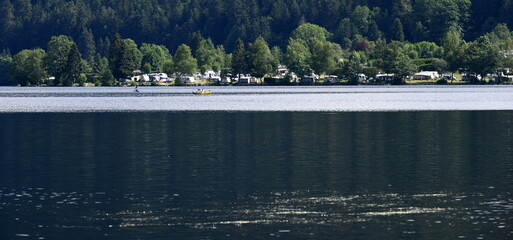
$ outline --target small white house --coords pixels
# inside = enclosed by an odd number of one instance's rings
[[[422,71],[420,72],[415,74],[413,77],[414,80],[429,80],[438,79],[440,77],[438,73],[439,72],[433,71]]]
[[[220,76],[220,72],[216,72],[212,70],[209,70],[205,72],[201,77],[203,79],[211,79],[216,78]]]
[[[361,73],[359,74],[357,74],[358,82],[363,82],[367,81],[367,78],[365,74]]]
[[[276,72],[278,77],[284,77],[289,73],[289,69],[285,66],[283,65],[279,65]]]
[[[231,83],[231,78],[229,77],[225,77],[221,79],[221,83]]]
[[[329,83],[338,83],[339,81],[338,77],[335,75],[328,75],[324,77],[324,82]]]
[[[395,75],[393,74],[377,74],[376,76],[376,80],[382,82],[392,82]]]
[[[196,82],[195,77],[191,76],[183,76],[182,78],[185,83],[194,83]]]
[[[258,82],[257,78],[250,76],[241,76],[238,81],[239,84],[254,84],[258,83]]]
[[[301,77],[300,82],[302,84],[313,84],[317,82],[318,78],[316,75],[311,75],[313,76],[305,76]]]

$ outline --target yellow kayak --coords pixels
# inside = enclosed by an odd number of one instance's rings
[[[212,91],[196,91],[198,92],[193,92],[193,94],[198,95],[207,95],[212,93]]]

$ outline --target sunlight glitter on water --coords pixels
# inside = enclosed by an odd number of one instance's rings
[[[507,230],[511,228],[513,204],[512,196],[496,196],[486,197],[481,193],[425,193],[409,195],[391,193],[385,194],[341,195],[337,193],[326,193],[317,196],[307,192],[297,192],[241,197],[233,202],[204,201],[200,206],[190,205],[175,199],[168,194],[164,196],[157,196],[153,199],[129,194],[118,196],[103,192],[84,193],[70,192],[57,192],[25,188],[20,190],[14,189],[3,189],[0,193],[0,207],[10,218],[20,222],[25,221],[30,226],[39,226],[32,230],[37,234],[43,230],[51,228],[74,229],[94,229],[99,227],[137,229],[137,228],[184,227],[195,229],[215,229],[225,226],[259,225],[296,226],[315,226],[324,227],[360,223],[389,225],[391,220],[402,222],[406,225],[412,225],[426,223],[434,228],[441,224],[462,225],[480,225],[476,232],[481,232],[483,227],[504,231],[504,236],[512,235]],[[76,212],[80,216],[71,222],[55,218],[53,222],[42,224],[28,217],[36,208],[38,212],[45,212],[49,220],[56,210]],[[133,206],[117,212],[101,210],[114,208],[120,202]],[[93,207],[97,211],[80,211],[84,207]]]
[[[438,110],[442,111],[457,110],[513,110],[513,86],[420,86],[342,87],[338,86],[328,87],[254,87],[208,87],[215,93],[208,96],[196,96],[192,94],[194,87],[144,87],[140,93],[133,93],[130,88],[97,87],[83,88],[26,88],[0,87],[0,112],[107,112],[120,111],[124,112],[141,111],[312,111],[316,112],[379,111],[415,111]]]

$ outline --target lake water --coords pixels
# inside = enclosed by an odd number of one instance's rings
[[[214,94],[206,96],[199,96],[190,94],[197,89],[193,87],[141,87],[139,93],[133,92],[133,88],[127,87],[94,87],[64,88],[0,88],[0,112],[82,112],[101,111],[105,112],[120,111],[301,111],[328,112],[381,111],[407,111],[496,110],[513,110],[513,86],[440,86],[338,87],[334,86],[324,87],[208,87]]]
[[[141,93],[133,93],[131,88],[0,88],[0,235],[0,239],[315,239],[513,239],[513,88],[507,86],[493,87],[425,87],[212,87],[214,94],[207,96],[192,96],[193,88],[141,87]]]

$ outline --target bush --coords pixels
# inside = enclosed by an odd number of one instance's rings
[[[446,79],[441,79],[437,81],[436,84],[440,85],[447,84],[448,83]]]
[[[177,86],[181,86],[185,85],[185,84],[184,80],[180,77],[177,77],[175,80],[175,81],[174,85]]]

